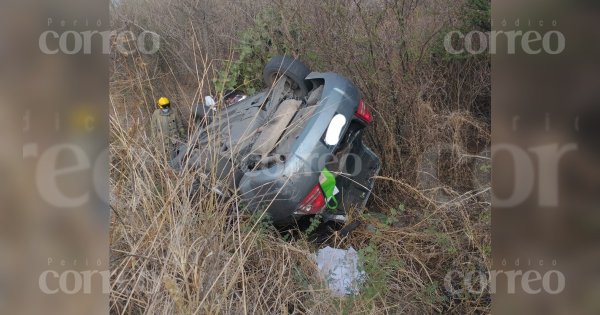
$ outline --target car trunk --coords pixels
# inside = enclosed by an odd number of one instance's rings
[[[337,213],[348,213],[355,209],[363,209],[370,196],[374,183],[373,177],[379,173],[380,167],[380,160],[362,141],[362,133],[363,129],[359,122],[353,122],[344,137],[338,148],[334,154],[335,158],[326,164],[327,169],[336,174],[336,186],[339,190],[339,194],[336,197],[338,201],[338,206]]]

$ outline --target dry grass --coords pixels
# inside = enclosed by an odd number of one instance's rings
[[[488,270],[490,249],[489,164],[485,152],[490,140],[489,113],[489,60],[441,63],[429,58],[436,32],[455,25],[460,6],[434,1],[356,1],[348,7],[339,1],[201,1],[145,2],[144,9],[134,0],[115,12],[115,27],[145,28],[157,31],[166,40],[159,56],[114,55],[111,85],[111,174],[112,202],[111,261],[112,279],[111,312],[120,314],[163,313],[191,314],[294,313],[326,314],[437,313],[489,313],[489,294],[452,296],[444,287],[444,278],[449,270]],[[331,296],[317,275],[316,267],[308,256],[318,248],[301,233],[290,241],[256,215],[245,213],[236,196],[225,201],[205,187],[191,198],[196,172],[174,173],[155,151],[144,130],[155,98],[167,93],[186,118],[191,105],[207,94],[215,93],[211,83],[224,60],[235,58],[236,35],[251,25],[258,13],[269,4],[284,23],[268,29],[274,41],[280,41],[315,69],[340,72],[357,83],[377,118],[365,139],[382,160],[382,170],[365,214],[355,214],[366,223],[345,239],[334,235],[328,244],[359,249],[369,278],[359,297],[340,299]]]

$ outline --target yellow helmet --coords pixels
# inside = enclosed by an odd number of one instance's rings
[[[170,100],[166,97],[161,97],[158,101],[158,105],[160,108],[164,108],[168,106],[170,106]]]

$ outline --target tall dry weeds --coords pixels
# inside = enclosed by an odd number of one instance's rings
[[[489,270],[490,240],[489,167],[490,124],[489,99],[490,88],[489,59],[441,62],[432,52],[441,31],[458,26],[462,5],[437,1],[270,1],[246,1],[178,0],[169,2],[125,0],[113,10],[115,28],[148,29],[159,33],[164,40],[158,56],[113,54],[111,88],[111,176],[112,198],[111,262],[112,276],[111,311],[118,314],[166,313],[189,314],[294,313],[327,314],[338,313],[367,314],[394,313],[489,313],[489,293],[453,295],[444,286],[444,278],[451,269],[463,272]],[[274,46],[283,47],[319,71],[336,71],[356,82],[377,118],[367,132],[366,141],[382,159],[382,170],[359,229],[344,239],[336,235],[327,243],[345,248],[352,246],[360,251],[368,277],[360,296],[342,299],[332,297],[317,275],[316,267],[309,257],[318,247],[302,234],[290,241],[256,216],[244,212],[236,196],[225,201],[204,186],[192,197],[196,172],[175,173],[155,151],[144,130],[155,99],[162,94],[171,96],[177,109],[187,118],[192,105],[204,95],[216,93],[211,80],[219,75],[225,62],[236,58],[239,33],[254,26],[255,18],[267,10],[276,23],[264,27]]]

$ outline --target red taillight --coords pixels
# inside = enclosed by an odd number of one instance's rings
[[[304,199],[301,203],[297,211],[306,214],[315,214],[319,212],[325,205],[325,199],[319,184],[317,184]]]
[[[356,112],[355,115],[367,123],[371,123],[373,119],[373,117],[367,106],[362,99],[359,104]]]

